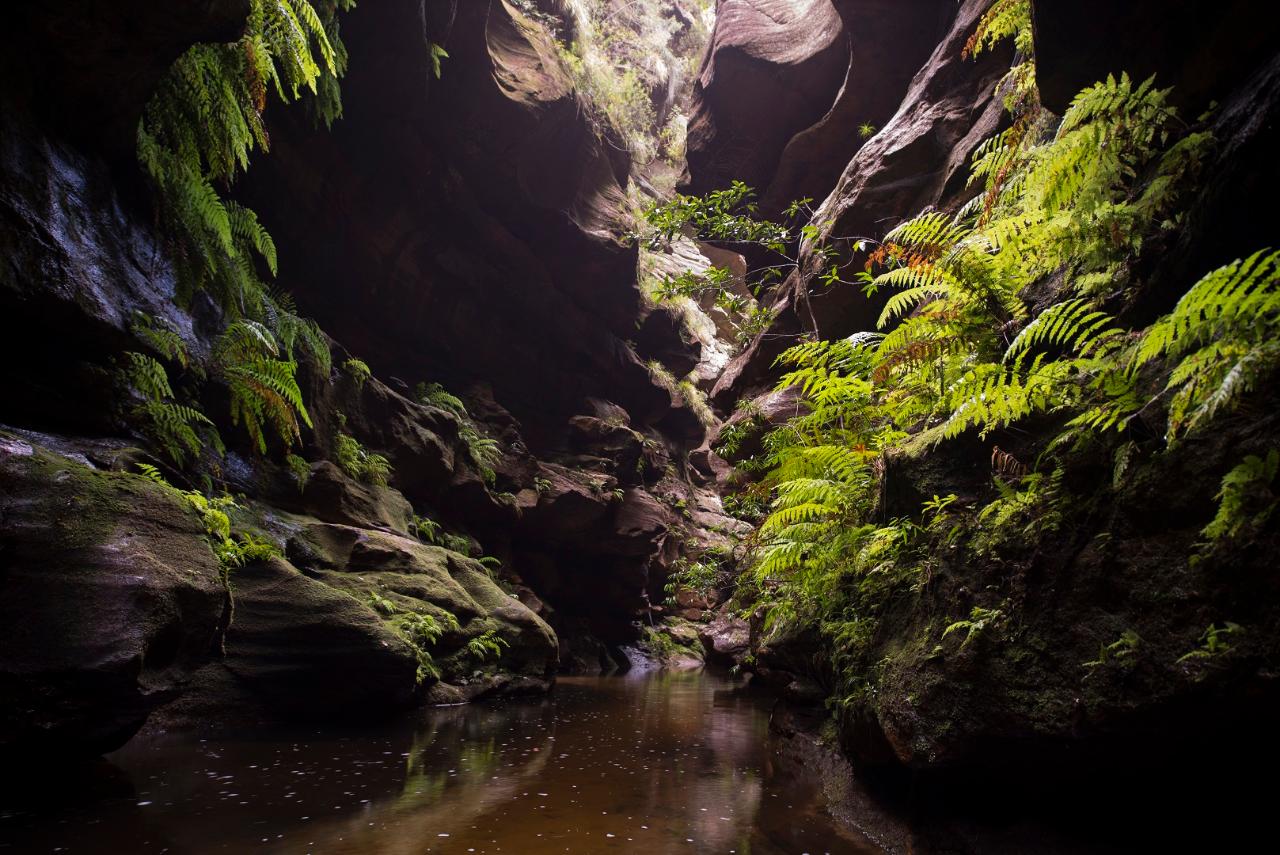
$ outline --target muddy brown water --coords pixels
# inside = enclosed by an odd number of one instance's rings
[[[779,763],[767,731],[770,703],[711,673],[657,673],[632,676],[561,679],[551,697],[423,711],[415,720],[375,732],[290,734],[244,740],[138,739],[111,756],[97,774],[110,782],[92,787],[72,775],[61,782],[66,792],[94,792],[51,809],[44,799],[0,813],[0,852],[133,853],[454,853],[733,853],[761,855],[876,852],[874,847],[844,831],[829,817],[822,795]]]

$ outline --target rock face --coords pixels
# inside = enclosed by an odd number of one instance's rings
[[[1225,760],[1275,748],[1266,723],[1280,707],[1272,666],[1277,651],[1273,531],[1206,559],[1196,541],[1214,512],[1213,485],[1246,454],[1261,455],[1275,440],[1275,383],[1256,389],[1256,409],[1207,436],[1168,449],[1156,438],[1136,440],[1153,451],[1114,489],[1109,455],[1067,470],[1074,496],[1109,496],[1091,509],[1070,508],[1059,528],[1019,552],[994,550],[991,562],[950,562],[942,552],[918,596],[886,605],[868,662],[879,662],[873,692],[847,700],[837,722],[844,751],[866,773],[889,782],[907,776],[913,798],[947,804],[964,788],[1039,801],[1086,781],[1113,778],[1158,788],[1166,772],[1184,788]],[[1172,86],[1183,116],[1196,117],[1211,97],[1221,104],[1205,124],[1219,146],[1177,226],[1151,241],[1133,263],[1138,285],[1128,311],[1143,324],[1166,312],[1201,274],[1274,242],[1275,215],[1240,216],[1274,194],[1280,79],[1274,25],[1244,5],[1069,4],[1038,0],[1033,4],[1039,88],[1049,108],[1062,111],[1081,88],[1120,70]],[[829,147],[814,159],[836,158],[842,171],[825,190],[814,221],[821,235],[880,237],[904,218],[930,207],[953,212],[966,198],[967,165],[976,146],[1006,122],[995,86],[1011,65],[1009,52],[963,60],[962,48],[989,2],[938,4],[946,22],[875,135],[841,155]],[[872,329],[881,307],[851,287],[823,291],[812,245],[800,246],[800,268],[773,297],[779,320],[720,374],[712,398],[724,411],[743,405],[714,435],[712,448],[733,436],[751,455],[760,431],[788,414],[787,392],[766,392],[778,377],[773,358],[800,333],[813,330],[826,340]],[[887,459],[880,513],[887,519],[915,514],[930,495],[989,495],[994,438],[972,436],[915,459]],[[829,691],[831,643],[813,628],[761,642],[758,619],[750,646],[756,677],[795,703],[815,706]],[[827,117],[797,132],[764,177],[766,212],[784,201],[773,190],[810,171],[804,144],[850,116],[839,96]],[[996,603],[1018,614],[1017,623],[961,644],[952,636],[936,645],[939,626]],[[1229,657],[1208,662],[1196,652],[1206,628],[1227,614],[1247,628]],[[741,632],[721,614],[700,633],[709,655],[740,656]],[[1129,631],[1141,638],[1141,652],[1120,663],[1097,653]],[[1031,449],[1053,428],[1029,422],[998,441]],[[856,6],[838,3],[857,60]],[[1182,745],[1177,761],[1166,762],[1162,745]],[[1237,33],[1240,21],[1258,20],[1256,32]],[[862,258],[841,257],[848,270],[860,269]],[[814,16],[814,38],[824,31],[826,17]],[[1222,725],[1208,732],[1201,723],[1212,717]]]
[[[776,214],[798,198],[823,199],[830,191],[845,164],[865,139],[864,126],[877,130],[896,111],[911,78],[936,45],[951,12],[947,3],[931,0],[892,3],[879,0],[818,0],[799,4],[769,0],[727,0],[718,5],[716,27],[693,96],[688,148],[689,192],[702,193],[741,181],[758,190],[765,214]]]
[[[658,420],[671,405],[626,340],[649,344],[648,357],[689,352],[676,335],[635,335],[643,304],[635,282],[636,250],[619,242],[628,164],[588,120],[553,43],[510,2],[432,4],[398,1],[360,6],[344,18],[342,33],[354,61],[343,83],[346,117],[330,131],[314,128],[300,110],[273,116],[274,153],[251,172],[245,189],[292,263],[287,280],[323,327],[382,373],[398,375],[410,384],[426,378],[460,390],[481,379],[521,424],[525,438],[536,448],[564,445],[566,419],[582,413],[587,397],[610,398],[639,420]],[[441,43],[451,55],[437,81],[423,38]],[[277,200],[291,200],[275,215]]]
[[[175,697],[192,671],[215,657],[229,602],[217,562],[204,539],[204,529],[180,495],[141,476],[100,470],[81,454],[75,459],[48,451],[34,438],[0,431],[0,698],[0,752],[19,751],[43,756],[108,751],[120,746],[137,731],[152,710]]]
[[[0,294],[4,314],[0,350],[5,366],[38,364],[40,371],[2,369],[7,393],[0,405],[0,422],[52,427],[86,435],[105,432],[112,419],[111,388],[93,371],[130,346],[127,328],[136,311],[145,313],[177,331],[197,358],[209,351],[197,329],[209,315],[176,310],[177,275],[148,214],[130,201],[131,185],[120,181],[103,161],[45,132],[7,97],[0,97],[0,236]]]
[[[793,136],[818,121],[830,108],[848,65],[849,45],[843,22],[830,0],[725,0],[717,4],[716,27],[694,90],[688,145],[689,191],[698,195],[740,180],[760,189],[769,185],[784,148]]]
[[[849,57],[844,77],[827,112],[813,124],[792,136],[782,153],[773,179],[761,188],[764,211],[779,211],[795,200],[807,198],[822,200],[830,191],[853,154],[895,114],[911,80],[945,33],[954,12],[954,4],[933,0],[833,0],[849,39]]]

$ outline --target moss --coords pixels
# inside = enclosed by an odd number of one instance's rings
[[[20,459],[16,466],[24,468],[22,488],[9,490],[12,494],[32,497],[41,514],[55,529],[59,546],[65,549],[85,548],[109,541],[117,530],[121,518],[132,515],[147,519],[156,525],[182,525],[189,521],[193,527],[199,528],[194,514],[178,493],[137,474],[97,470],[74,460],[34,446],[32,456]]]

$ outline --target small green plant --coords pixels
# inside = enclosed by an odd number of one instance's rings
[[[179,490],[166,480],[160,470],[151,464],[139,463],[138,468],[145,477],[154,482],[178,493],[200,517],[210,547],[221,567],[224,582],[228,580],[230,571],[256,561],[264,561],[282,554],[276,544],[244,531],[233,538],[230,513],[240,507],[232,496],[226,495],[211,497],[194,490]]]
[[[442,60],[450,58],[448,52],[441,45],[431,42],[428,45],[433,74],[436,79],[440,79],[442,75]]]
[[[361,390],[366,382],[371,378],[372,374],[370,368],[364,361],[354,357],[346,360],[344,364],[344,371],[351,379],[355,385],[357,390]]]
[[[705,393],[688,380],[679,381],[678,387],[679,393],[685,404],[694,414],[703,427],[712,428],[719,422],[709,404]]]
[[[467,411],[465,405],[461,399],[445,390],[441,384],[434,383],[419,382],[415,388],[415,397],[420,403],[449,411],[462,418],[467,418]]]
[[[1224,476],[1218,496],[1219,507],[1214,519],[1200,533],[1211,542],[1234,536],[1245,530],[1258,531],[1265,525],[1280,502],[1271,487],[1280,469],[1280,452],[1272,448],[1264,458],[1251,454]]]
[[[410,533],[420,540],[430,544],[439,544],[441,536],[442,528],[438,522],[426,517],[419,516],[415,514],[410,521],[409,528]]]
[[[266,453],[265,425],[270,425],[287,448],[301,439],[300,422],[311,428],[311,422],[296,379],[297,362],[290,358],[281,358],[282,351],[275,335],[263,324],[247,320],[238,320],[229,325],[215,343],[214,354],[218,375],[227,383],[231,399],[231,416],[233,424],[243,424],[258,451]]]
[[[536,491],[539,495],[546,495],[552,488],[552,483],[550,479],[539,476],[533,479],[534,486]]]
[[[941,516],[945,514],[947,510],[959,498],[953,493],[941,498],[935,493],[931,499],[926,501],[923,505],[924,516],[931,521],[936,520]]]
[[[496,471],[494,467],[502,458],[501,449],[497,441],[482,434],[472,421],[464,418],[459,433],[467,449],[468,454],[486,484],[492,487],[496,481]]]
[[[286,457],[285,462],[291,476],[297,485],[299,492],[305,491],[305,487],[311,476],[311,471],[310,464],[301,456],[290,452]]]
[[[876,134],[877,130],[876,126],[867,122],[863,122],[858,129],[858,135],[861,140],[866,141]]]
[[[466,407],[461,399],[447,391],[441,384],[420,382],[415,389],[415,396],[420,403],[451,412],[460,419],[459,436],[466,448],[468,456],[476,467],[483,481],[491,487],[496,483],[496,464],[501,460],[502,452],[497,441],[484,435],[469,415]]]
[[[434,645],[443,635],[447,631],[455,631],[459,628],[456,618],[447,612],[442,620],[438,620],[434,615],[420,612],[407,612],[400,617],[400,625],[403,632],[415,643],[423,647]]]
[[[385,617],[391,617],[398,613],[398,609],[392,601],[376,592],[371,591],[368,596],[368,605],[377,612]]]
[[[942,635],[944,639],[953,632],[964,631],[965,637],[961,644],[961,648],[967,647],[974,639],[982,635],[985,631],[1003,621],[1004,613],[1002,609],[988,609],[975,606],[971,611],[969,618],[951,623],[944,630]]]
[[[472,547],[471,540],[467,537],[459,534],[449,533],[444,533],[437,543],[441,546],[446,549],[460,554],[466,556],[470,555]]]
[[[214,544],[214,551],[225,570],[242,567],[248,564],[283,556],[280,550],[273,542],[243,531],[234,539],[229,538]]]
[[[460,628],[456,617],[448,612],[442,612],[439,621],[434,615],[420,612],[401,613],[395,620],[398,630],[414,649],[418,662],[416,677],[418,684],[430,678],[436,679],[440,678],[440,672],[429,650],[448,631],[456,631]]]
[[[467,651],[478,660],[483,662],[491,658],[496,660],[501,657],[503,649],[509,647],[509,642],[497,635],[492,629],[482,634],[471,639],[467,643]]]
[[[731,460],[738,455],[747,439],[760,432],[766,424],[764,416],[753,415],[728,423],[721,429],[714,448],[715,452],[727,460]]]
[[[1244,629],[1241,625],[1228,621],[1220,627],[1215,623],[1210,624],[1200,638],[1201,642],[1201,647],[1182,656],[1177,660],[1179,663],[1191,660],[1208,659],[1229,652],[1232,648],[1231,640],[1236,636],[1244,634]]]
[[[1097,668],[1113,661],[1131,661],[1141,646],[1142,639],[1134,630],[1128,629],[1123,632],[1119,639],[1109,644],[1100,645],[1098,659],[1083,663],[1085,668]]]
[[[334,438],[334,457],[337,464],[346,474],[353,478],[375,486],[386,487],[393,470],[388,459],[382,455],[368,451],[355,437],[346,432],[346,417],[341,413],[337,413],[340,430]]]
[[[721,564],[707,556],[696,560],[683,556],[676,561],[664,587],[667,606],[675,606],[677,595],[681,589],[689,590],[701,597],[707,598],[720,588],[727,575]]]

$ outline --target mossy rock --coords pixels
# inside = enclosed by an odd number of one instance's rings
[[[292,716],[324,718],[378,718],[411,705],[417,688],[417,655],[413,647],[368,604],[323,581],[306,576],[286,560],[274,559],[235,570],[231,581],[235,599],[235,617],[226,639],[226,666],[275,711]]]
[[[0,435],[0,606],[0,747],[47,753],[96,753],[120,746],[141,726],[152,709],[175,696],[193,669],[214,658],[228,600],[218,563],[207,545],[201,523],[178,492],[139,475],[99,470],[10,433]]]
[[[456,621],[456,628],[448,629],[428,650],[446,676],[491,667],[529,676],[545,676],[553,672],[558,662],[558,643],[553,630],[524,604],[498,586],[479,562],[445,549],[393,533],[315,522],[302,527],[289,542],[289,554],[315,579],[364,603],[387,602],[393,610],[379,617],[393,627],[399,614],[415,613],[433,616],[442,627],[450,627],[449,615]],[[507,643],[498,658],[483,662],[467,651],[467,642],[490,632]]]

